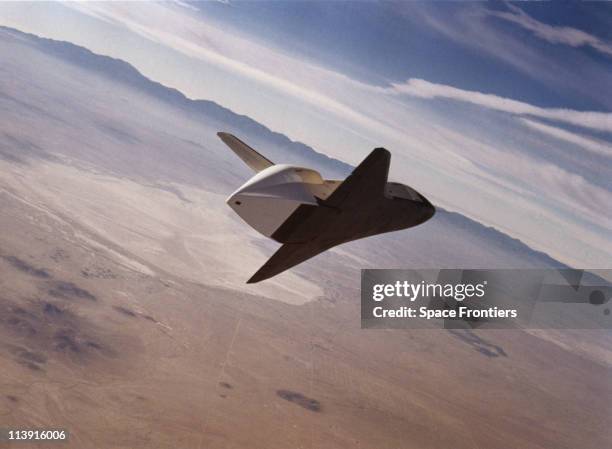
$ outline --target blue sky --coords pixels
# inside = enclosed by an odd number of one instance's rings
[[[203,15],[231,26],[237,31],[263,38],[269,42],[357,78],[384,85],[390,81],[403,81],[407,75],[437,83],[449,84],[472,90],[484,90],[550,107],[559,106],[606,110],[612,106],[612,99],[594,95],[592,91],[573,84],[580,72],[554,72],[559,60],[581,64],[587,58],[589,64],[582,68],[591,76],[606,83],[611,89],[610,78],[603,72],[612,69],[612,60],[585,46],[574,52],[541,39],[532,39],[529,31],[493,14],[519,15],[502,4],[482,4],[362,2],[245,2],[236,7],[218,2],[197,3]],[[602,5],[566,3],[553,8],[544,4],[525,4],[520,7],[535,20],[539,18],[561,26],[582,26],[606,40],[611,38],[612,9]],[[541,66],[548,65],[547,75],[554,82],[548,83],[531,70],[511,61],[512,51],[521,50],[521,42],[541,58]],[[491,57],[497,50],[495,40],[491,40],[486,51],[476,37],[477,32],[483,40],[492,35],[495,39],[514,41],[516,50],[508,48],[505,57]],[[448,37],[460,33],[465,35],[462,39]],[[475,24],[479,27],[470,32],[466,29]],[[505,76],[499,76],[499,70],[503,67]],[[521,90],[516,89],[517,82],[521,84]]]
[[[576,267],[611,267],[612,249],[612,5],[600,3],[527,4],[523,3],[315,2],[270,2],[64,3],[0,4],[0,23],[39,35],[66,40],[130,62],[150,78],[183,91],[188,97],[211,99],[329,155],[356,164],[375,146],[385,146],[393,152],[392,177],[415,187],[443,207],[460,212],[503,231]]]

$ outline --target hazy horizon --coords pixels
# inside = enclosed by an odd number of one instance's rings
[[[554,10],[531,5],[474,4],[444,5],[385,3],[348,4],[345,8],[328,3],[181,3],[115,3],[1,4],[2,24],[46,37],[71,41],[97,52],[124,59],[152,79],[184,92],[188,97],[210,99],[330,156],[355,165],[374,146],[385,146],[393,152],[392,179],[414,186],[439,205],[495,227],[569,265],[588,268],[610,266],[610,160],[612,156],[612,115],[608,96],[597,94],[612,87],[612,43],[604,25],[612,20],[612,11],[606,6],[568,6]],[[580,67],[581,77],[557,68],[567,61]],[[572,13],[572,8],[584,8],[582,19]]]

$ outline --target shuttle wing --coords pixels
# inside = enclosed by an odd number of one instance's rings
[[[384,195],[385,186],[387,182],[390,163],[390,152],[383,148],[376,148],[367,156],[324,202],[324,206],[339,207],[347,200],[351,201],[370,198]]]
[[[260,154],[255,150],[233,135],[225,132],[220,132],[216,134],[228,147],[254,171],[259,172],[273,165],[273,162],[272,162]]]
[[[256,283],[274,276],[319,254],[332,246],[321,246],[310,243],[288,243],[281,246],[274,254],[246,283]]]

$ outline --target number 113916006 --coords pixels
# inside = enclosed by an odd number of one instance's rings
[[[30,442],[35,441],[39,442],[46,441],[52,442],[53,441],[67,441],[69,435],[67,431],[63,429],[29,429],[9,428],[0,429],[0,441],[21,442]]]

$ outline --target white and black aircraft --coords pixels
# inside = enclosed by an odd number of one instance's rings
[[[307,168],[273,163],[230,133],[219,132],[218,135],[256,174],[229,197],[226,202],[242,219],[262,234],[283,244],[276,252],[247,282],[254,283],[270,278],[337,245],[377,234],[409,228],[425,222],[435,214],[435,208],[425,197],[406,185],[387,181],[391,153],[383,148],[376,148],[362,161],[344,181],[323,179],[317,171]]]

